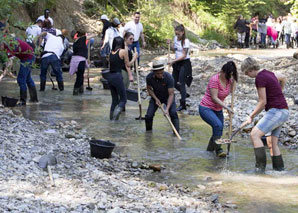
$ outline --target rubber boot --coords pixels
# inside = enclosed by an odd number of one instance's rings
[[[179,119],[178,118],[176,119],[171,119],[172,122],[178,133],[179,133],[180,128],[179,127]],[[174,134],[175,134],[175,133],[174,132]]]
[[[185,101],[181,101],[180,99],[180,106],[175,110],[178,111],[186,110],[186,102]]]
[[[207,149],[207,151],[209,151],[213,152],[215,149],[215,143],[213,139],[213,137],[211,137],[208,144]]]
[[[110,120],[113,120],[113,112],[115,111],[110,111],[110,117],[109,115]]]
[[[37,94],[36,87],[35,86],[31,86],[27,88],[29,88],[30,100],[28,101],[34,103],[38,102]]]
[[[22,106],[26,105],[27,95],[27,89],[26,91],[22,90],[20,90],[20,100],[18,104],[16,105],[21,106]]]
[[[278,155],[280,156],[272,156],[272,161],[273,169],[277,171],[284,171],[284,163],[282,157],[282,155]]]
[[[266,163],[266,155],[265,148],[263,147],[259,147],[261,148],[254,148],[256,159],[256,163],[255,168],[256,166],[255,170],[257,174],[263,174],[265,173]]]
[[[215,136],[213,137],[214,143],[214,144],[216,155],[217,157],[224,158],[226,157],[226,154],[221,147],[221,145],[215,143],[216,140],[222,138],[219,136]]]
[[[73,91],[73,95],[75,96],[79,95],[79,88],[74,88]]]
[[[149,119],[145,117],[145,121],[146,131],[152,131],[153,121],[153,119]]]
[[[79,89],[79,94],[83,94],[84,92],[84,85],[82,85]]]
[[[58,82],[58,87],[60,91],[63,91],[64,89],[64,83],[65,82],[62,81]]]
[[[40,91],[45,91],[46,81],[45,80],[41,80],[40,83]]]
[[[114,110],[112,120],[119,120],[120,115],[123,110],[123,108],[118,106],[118,104]]]

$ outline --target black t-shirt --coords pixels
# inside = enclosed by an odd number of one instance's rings
[[[234,29],[236,29],[238,33],[241,33],[246,32],[246,24],[248,24],[246,20],[242,19],[238,19],[234,27]]]
[[[73,55],[85,57],[87,60],[88,56],[88,49],[86,43],[86,36],[83,36],[81,37],[74,42],[73,47]]]
[[[133,57],[133,54],[131,50],[128,50],[128,55],[129,61],[131,61]],[[127,71],[125,64],[124,65],[122,69],[126,71]]]
[[[163,77],[163,79],[159,79],[155,77],[154,76],[154,72],[151,72],[151,73],[147,75],[146,80],[147,86],[151,86],[152,87],[154,92],[157,97],[161,102],[166,103],[169,96],[168,89],[170,88],[174,88],[174,80],[172,76],[172,75],[167,72],[164,72]]]

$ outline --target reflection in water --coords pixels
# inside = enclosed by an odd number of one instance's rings
[[[149,163],[156,163],[164,165],[166,169],[159,173],[151,173],[146,179],[162,182],[178,183],[193,186],[205,182],[206,176],[210,176],[215,180],[223,181],[222,189],[225,193],[224,200],[233,200],[238,204],[239,208],[245,211],[256,212],[260,210],[265,212],[290,211],[298,207],[298,183],[297,179],[298,171],[298,152],[282,150],[287,171],[278,175],[272,171],[271,160],[267,155],[268,163],[267,170],[269,174],[261,177],[253,175],[255,161],[252,148],[248,139],[237,138],[238,142],[232,146],[231,157],[227,160],[216,158],[214,154],[205,151],[212,130],[197,116],[180,115],[182,141],[177,140],[162,113],[158,110],[154,118],[153,131],[146,133],[144,121],[138,121],[134,119],[139,114],[137,103],[133,102],[128,102],[126,109],[119,121],[113,122],[109,121],[109,110],[111,99],[109,91],[101,89],[98,84],[93,84],[93,92],[86,91],[83,96],[72,96],[72,88],[73,82],[69,83],[70,79],[65,73],[66,84],[64,92],[52,91],[49,83],[44,93],[38,92],[40,103],[20,108],[26,118],[43,121],[51,124],[67,120],[74,120],[78,122],[91,138],[110,140],[118,145],[115,150],[121,152],[138,161],[145,161]],[[18,97],[18,88],[14,80],[6,80],[0,83],[0,95],[4,95]],[[39,89],[37,71],[33,76]],[[144,100],[144,114],[148,103]],[[94,77],[94,72],[90,74]]]

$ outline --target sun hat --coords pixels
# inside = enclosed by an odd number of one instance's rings
[[[165,62],[161,60],[155,60],[157,61],[153,61],[152,67],[152,71],[162,70],[166,67],[164,67]]]
[[[105,20],[109,21],[109,17],[108,19],[107,15],[103,14],[102,16],[101,14],[101,20]]]

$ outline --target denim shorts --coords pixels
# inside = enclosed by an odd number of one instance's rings
[[[279,135],[281,131],[283,123],[287,121],[289,117],[289,110],[287,109],[282,109],[273,108],[269,109],[261,120],[257,123],[256,127],[260,130],[265,133],[266,136],[272,136],[279,137]]]

